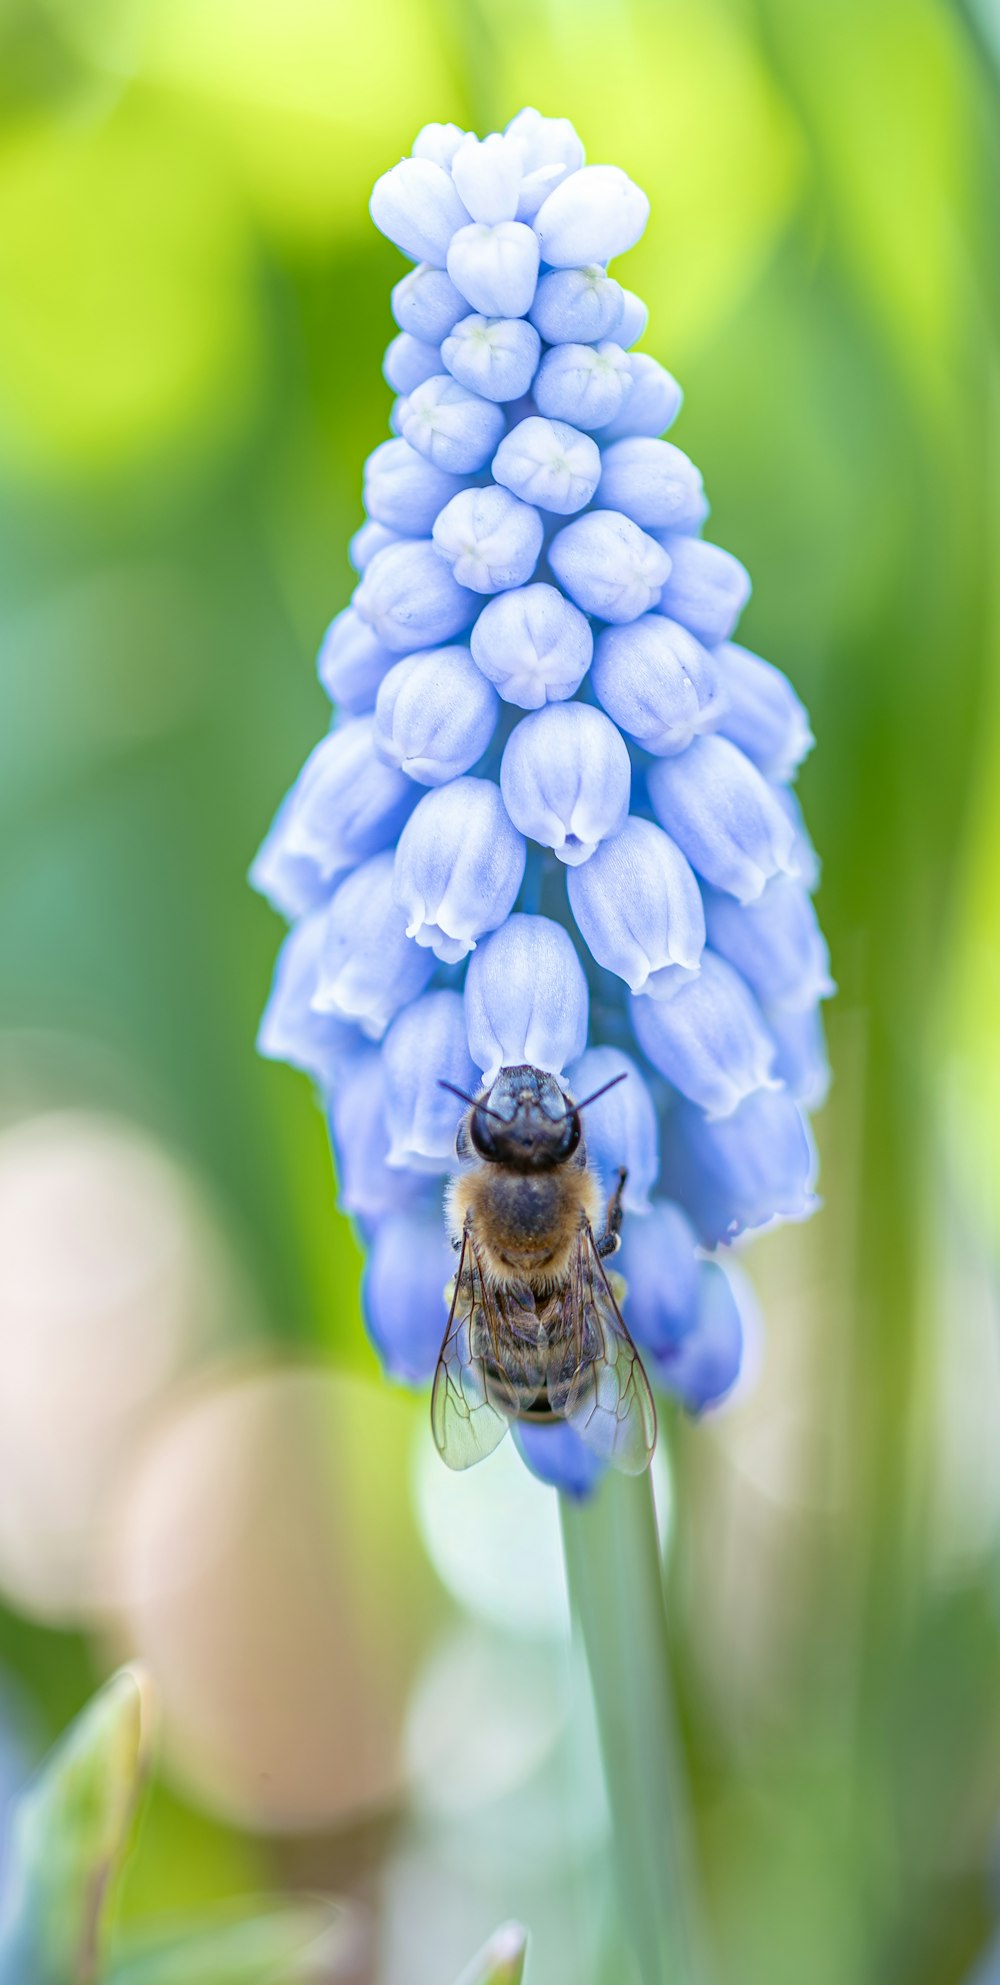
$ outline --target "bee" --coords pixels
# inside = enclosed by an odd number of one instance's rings
[[[527,1064],[502,1068],[491,1088],[475,1098],[454,1090],[468,1106],[457,1131],[456,1154],[465,1166],[449,1184],[446,1208],[459,1265],[451,1289],[450,1313],[433,1385],[430,1420],[437,1449],[450,1468],[465,1469],[494,1451],[512,1421],[536,1425],[567,1421],[594,1452],[627,1473],[639,1473],[649,1465],[656,1438],[655,1411],[646,1375],[622,1318],[613,1282],[603,1264],[618,1248],[626,1172],[621,1170],[601,1223],[600,1186],[587,1158],[580,1112],[611,1084],[577,1104],[555,1076]]]

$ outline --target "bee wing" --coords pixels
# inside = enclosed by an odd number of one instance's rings
[[[466,1469],[493,1452],[507,1431],[508,1418],[495,1402],[496,1384],[488,1388],[485,1364],[480,1347],[485,1336],[493,1347],[498,1346],[501,1334],[495,1301],[479,1266],[471,1234],[464,1232],[449,1320],[436,1370],[431,1399],[431,1427],[436,1446],[447,1466],[457,1470]]]
[[[562,1408],[565,1417],[592,1451],[627,1474],[640,1474],[650,1463],[656,1439],[656,1413],[645,1371],[621,1315],[589,1223],[581,1231],[570,1280],[575,1346],[574,1368]]]

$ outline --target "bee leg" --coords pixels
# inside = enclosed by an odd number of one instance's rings
[[[609,1201],[606,1215],[605,1230],[597,1239],[595,1243],[598,1255],[603,1258],[617,1252],[623,1215],[622,1197],[628,1171],[623,1167],[618,1170],[616,1187]]]

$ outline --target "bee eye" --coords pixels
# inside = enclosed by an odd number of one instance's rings
[[[477,1109],[472,1114],[469,1129],[469,1133],[473,1147],[480,1156],[486,1158],[495,1157],[497,1148],[488,1117],[484,1111]]]
[[[568,1115],[561,1152],[561,1156],[567,1158],[575,1152],[580,1142],[581,1134],[581,1126],[579,1114],[574,1110]]]

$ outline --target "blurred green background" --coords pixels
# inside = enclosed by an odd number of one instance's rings
[[[997,362],[1000,303],[1000,18],[989,0],[530,0],[0,0],[0,1789],[14,1783],[120,1654],[139,1645],[165,1694],[164,1763],[125,1896],[133,1921],[255,1888],[322,1888],[352,1897],[364,1932],[357,1976],[387,1985],[442,1982],[505,1913],[534,1924],[534,1985],[619,1981],[602,1898],[607,1835],[586,1700],[563,1633],[549,1494],[512,1476],[457,1501],[425,1464],[423,1410],[378,1384],[356,1305],[360,1254],[333,1205],[326,1137],[304,1079],[256,1060],[252,1046],[280,929],[243,877],[276,802],[327,719],[312,662],[324,624],[347,599],[363,457],[385,432],[388,292],[404,265],[368,222],[368,187],[429,118],[494,129],[526,102],[575,120],[592,159],[621,163],[651,195],[653,218],[625,276],[652,308],[646,345],[686,387],[676,438],[703,468],[717,537],[755,576],[741,639],[789,671],[819,739],[800,789],[825,868],[820,907],[841,992],[828,1017],[836,1085],[819,1127],[825,1209],[810,1226],[766,1236],[748,1255],[765,1318],[742,1395],[714,1422],[678,1429],[672,1461],[671,1618],[699,1853],[723,1985],[953,1985],[992,1937],[1000,1802],[1000,704],[997,638]]]

